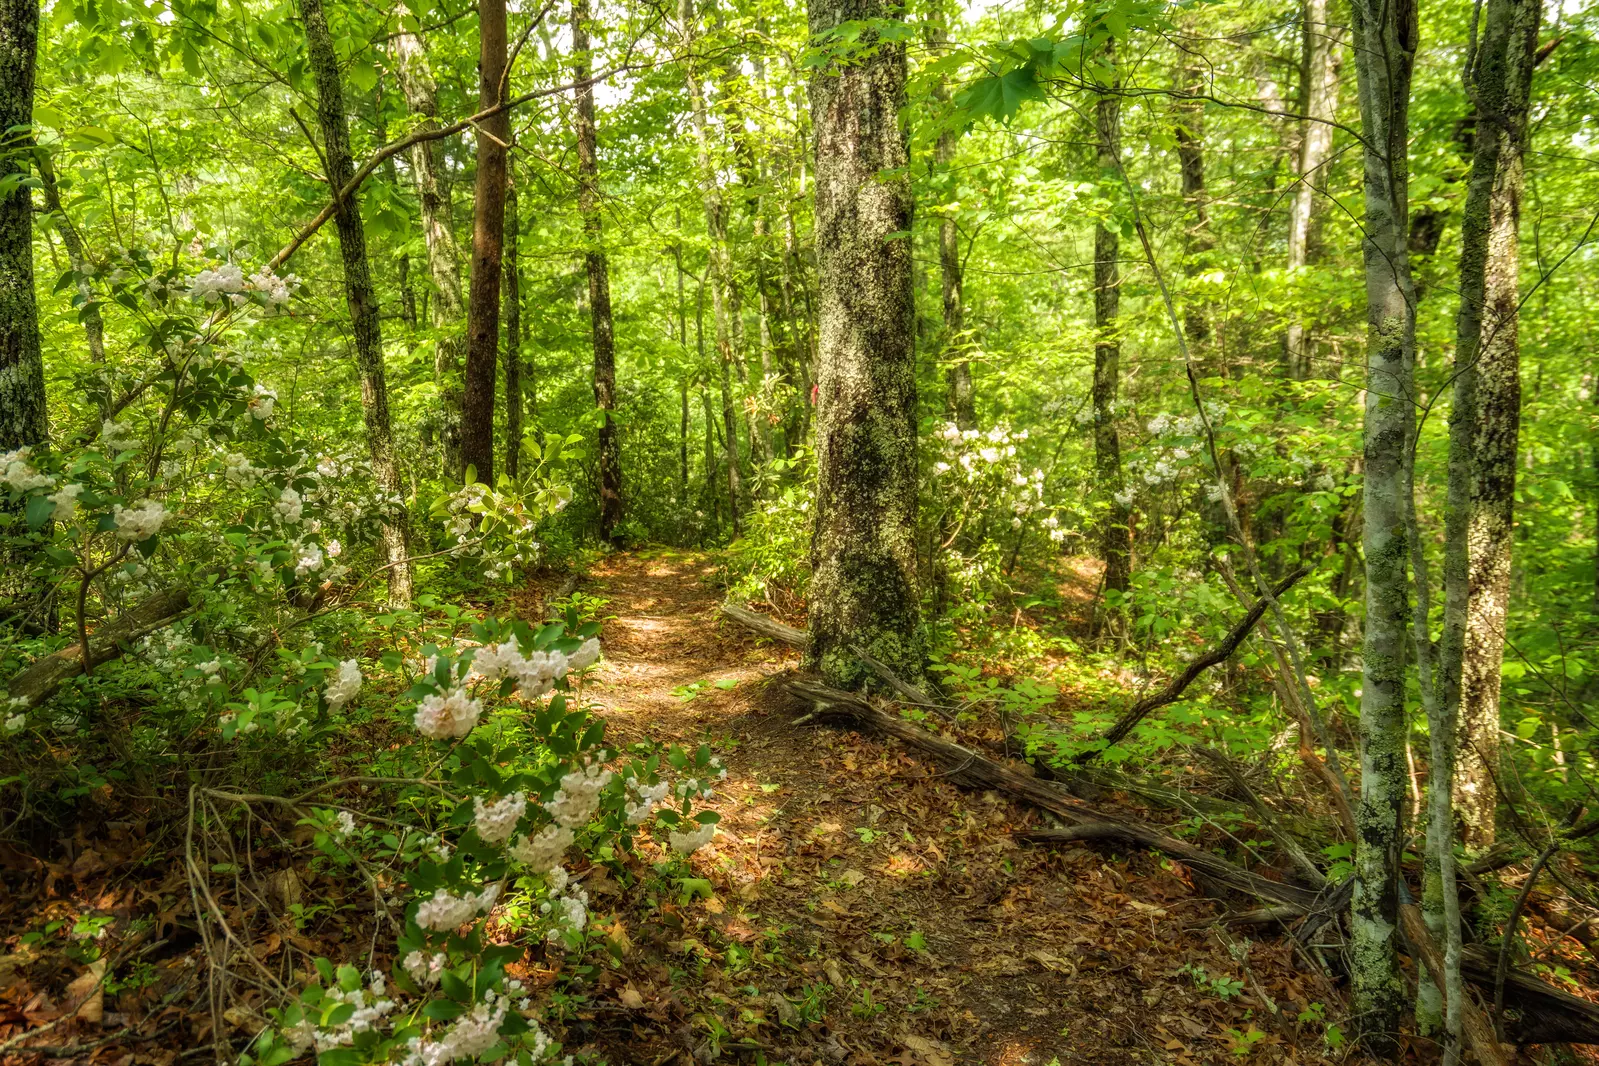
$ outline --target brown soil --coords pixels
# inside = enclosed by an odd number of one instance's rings
[[[654,551],[612,556],[585,588],[610,599],[603,636],[607,660],[591,691],[617,740],[709,741],[730,769],[711,805],[724,816],[716,842],[691,857],[693,872],[714,894],[615,890],[612,940],[627,946],[616,969],[601,976],[567,1032],[568,1051],[589,1047],[614,1062],[727,1061],[840,1064],[1069,1063],[1324,1062],[1323,1023],[1297,1018],[1319,1002],[1334,1021],[1339,1001],[1320,979],[1298,972],[1285,942],[1226,932],[1213,922],[1221,906],[1197,893],[1184,870],[1150,853],[1018,847],[1009,831],[1038,821],[1036,813],[991,795],[962,793],[901,747],[854,734],[793,723],[802,714],[771,680],[798,665],[792,653],[756,640],[717,616],[712,562],[700,554]]]

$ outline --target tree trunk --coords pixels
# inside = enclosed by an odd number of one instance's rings
[[[0,320],[6,324],[0,331],[0,453],[48,441],[48,423],[33,268],[33,218],[31,190],[19,182],[0,202]],[[0,131],[32,126],[39,9],[36,0],[0,0]],[[0,174],[26,173],[30,153],[18,150],[0,154]]]
[[[97,364],[105,361],[103,321],[98,304],[86,274],[90,264],[80,235],[65,212],[53,169],[47,153],[41,152],[38,157],[40,183],[47,209],[51,214],[73,269],[78,275],[77,288],[82,301],[80,316],[85,331],[90,361]]]
[[[808,664],[836,684],[855,688],[869,676],[854,650],[860,648],[913,685],[922,677],[923,649],[916,578],[917,460],[912,246],[913,196],[906,176],[907,142],[897,116],[905,101],[906,62],[903,44],[878,39],[866,57],[844,65],[834,61],[813,71],[809,87],[816,162],[815,205],[819,306],[816,517],[813,539]],[[814,38],[849,20],[897,19],[901,10],[888,0],[811,0],[808,25]]]
[[[1094,301],[1096,340],[1092,390],[1096,480],[1108,503],[1099,537],[1105,564],[1103,589],[1122,593],[1129,587],[1131,563],[1130,508],[1120,497],[1124,488],[1115,408],[1119,389],[1119,235],[1102,221],[1095,226]],[[1098,163],[1103,172],[1115,167],[1119,137],[1119,98],[1108,94],[1097,99],[1095,107]]]
[[[1329,20],[1328,0],[1303,0],[1302,15],[1301,112],[1308,118],[1302,125],[1298,157],[1299,180],[1290,205],[1287,259],[1289,277],[1296,278],[1314,260],[1319,198],[1325,193],[1333,130],[1329,123],[1336,115],[1339,91],[1340,55],[1336,29]],[[1286,370],[1293,380],[1305,380],[1310,376],[1315,344],[1304,323],[1296,317],[1287,327],[1285,339]]]
[[[741,498],[743,494],[736,429],[736,407],[731,391],[730,371],[736,368],[742,381],[744,373],[736,326],[737,296],[733,284],[730,254],[727,244],[727,210],[711,155],[704,89],[691,60],[685,66],[707,223],[712,301],[718,356],[722,366],[722,403],[726,434],[724,445],[727,455],[730,514],[734,533],[740,532]],[[696,36],[697,16],[694,0],[681,0],[679,10],[687,52],[691,51]]]
[[[589,300],[592,327],[593,391],[601,419],[598,435],[601,538],[612,545],[619,543],[622,514],[620,454],[615,417],[616,395],[614,339],[607,258],[603,244],[593,86],[582,85],[575,91],[579,184],[579,206],[585,237]],[[582,83],[590,76],[589,0],[573,0],[573,80]]]
[[[1178,104],[1174,131],[1180,170],[1181,187],[1188,217],[1184,235],[1184,267],[1189,291],[1185,293],[1183,329],[1190,352],[1201,376],[1227,375],[1227,368],[1220,360],[1212,318],[1214,309],[1210,301],[1193,291],[1205,285],[1203,278],[1210,271],[1215,235],[1210,225],[1204,169],[1203,127],[1203,103],[1195,100],[1184,100]],[[1177,74],[1183,93],[1199,94],[1205,90],[1205,71],[1196,64],[1197,56],[1187,52]]]
[[[494,421],[496,369],[499,361],[499,313],[509,144],[512,136],[509,112],[502,111],[477,123],[473,245],[461,421],[461,449],[463,466],[473,470],[477,480],[490,486],[494,483]],[[485,111],[498,105],[507,96],[507,21],[505,0],[478,0],[480,46],[478,111]]]
[[[440,406],[437,413],[446,479],[459,482],[463,468],[460,456],[460,427],[462,355],[464,350],[464,302],[460,280],[459,252],[453,231],[453,214],[449,187],[441,179],[440,140],[418,142],[410,151],[411,169],[418,197],[429,274],[434,288],[430,319],[436,333],[434,371]],[[436,91],[419,38],[403,32],[394,39],[395,68],[410,112],[419,118],[419,130],[438,129]]]
[[[1367,579],[1363,682],[1360,712],[1361,778],[1352,905],[1354,1008],[1370,1052],[1382,1058],[1393,1053],[1405,997],[1396,962],[1397,887],[1405,789],[1407,722],[1405,707],[1408,617],[1406,510],[1406,450],[1414,421],[1414,294],[1408,255],[1408,108],[1418,26],[1415,0],[1351,0],[1364,149],[1365,267],[1368,329],[1363,542]]]
[[[950,417],[961,430],[976,427],[975,399],[970,360],[965,356],[963,282],[958,226],[946,207],[939,219],[939,252],[943,324],[941,360],[946,364],[947,407]],[[927,22],[926,36],[930,52],[937,58],[948,46],[947,12],[943,3],[937,2]],[[934,150],[934,167],[940,176],[947,175],[954,156],[958,138],[955,130],[940,131]],[[934,100],[946,106],[949,98],[947,78],[941,77],[933,88]]]
[[[1472,168],[1462,235],[1461,302],[1457,325],[1456,418],[1462,423],[1458,435],[1451,421],[1451,492],[1454,488],[1455,447],[1459,447],[1461,490],[1470,496],[1454,502],[1464,511],[1455,546],[1467,570],[1455,575],[1461,645],[1458,677],[1463,739],[1456,782],[1456,802],[1468,849],[1485,849],[1494,843],[1500,688],[1511,565],[1516,461],[1520,411],[1518,231],[1528,133],[1528,112],[1541,0],[1490,0],[1474,72],[1477,118]]]
[[[340,243],[347,306],[350,313],[356,360],[361,379],[363,416],[374,476],[385,498],[400,498],[401,485],[394,453],[381,338],[379,308],[373,287],[358,200],[353,196],[336,201],[334,216]],[[344,94],[334,47],[320,0],[301,0],[302,17],[310,62],[318,94],[317,110],[329,185],[335,197],[354,177],[345,115]],[[389,565],[389,600],[395,604],[409,604],[412,594],[408,518],[403,504],[394,504],[383,525],[383,541]]]
[[[506,423],[506,474],[514,478],[519,475],[521,444],[523,434],[522,345],[520,303],[521,281],[519,257],[520,226],[517,193],[514,181],[508,180],[505,210],[505,253],[507,262],[502,293],[502,311],[505,321],[505,346],[503,356]]]

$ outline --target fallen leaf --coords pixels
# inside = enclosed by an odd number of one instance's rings
[[[618,996],[619,1002],[625,1007],[632,1009],[641,1009],[645,1004],[642,996],[633,986],[628,985],[621,990]]]

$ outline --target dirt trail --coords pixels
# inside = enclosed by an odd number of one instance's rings
[[[610,599],[603,635],[607,659],[589,695],[600,702],[615,740],[710,741],[731,771],[711,805],[723,813],[722,834],[691,860],[698,879],[652,911],[638,895],[603,881],[596,888],[596,915],[613,910],[612,936],[629,944],[620,969],[601,978],[594,1009],[567,1034],[572,1050],[586,1040],[614,1062],[754,1061],[827,1064],[1082,1063],[1320,1062],[1323,1026],[1295,1018],[1326,993],[1295,969],[1282,942],[1227,939],[1209,926],[1217,904],[1197,895],[1182,870],[1146,853],[1019,848],[1008,834],[1037,816],[1006,801],[957,791],[905,750],[849,733],[791,724],[797,713],[766,680],[797,665],[791,652],[759,642],[717,618],[712,564],[703,555],[654,550],[613,556],[597,568],[584,589]]]

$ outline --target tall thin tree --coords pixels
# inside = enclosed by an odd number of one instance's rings
[[[1120,287],[1119,265],[1120,245],[1118,230],[1104,220],[1096,222],[1094,238],[1094,289],[1095,357],[1092,391],[1096,480],[1105,497],[1106,508],[1098,534],[1105,565],[1103,587],[1108,591],[1124,592],[1129,586],[1131,566],[1130,506],[1125,503],[1119,434],[1115,416],[1119,390],[1120,339],[1118,322]],[[1107,92],[1095,101],[1097,161],[1102,173],[1111,173],[1116,166],[1120,134],[1119,97]]]
[[[1480,849],[1494,844],[1500,722],[1499,703],[1513,540],[1514,497],[1520,416],[1519,313],[1519,228],[1531,89],[1541,11],[1540,0],[1491,0],[1485,5],[1482,39],[1467,76],[1476,111],[1472,166],[1463,216],[1454,405],[1451,421],[1449,561],[1446,565],[1445,698],[1458,701],[1462,730],[1455,798],[1467,848]]]
[[[44,444],[48,438],[46,399],[33,270],[33,207],[29,185],[16,179],[0,201],[0,319],[5,325],[0,330],[0,452]],[[27,175],[33,113],[39,9],[37,0],[0,0],[0,138],[0,175]]]
[[[520,223],[517,190],[514,178],[509,178],[505,206],[505,255],[506,265],[502,295],[502,312],[505,322],[503,366],[506,431],[505,454],[505,472],[513,478],[519,475],[522,443],[524,406],[522,375],[521,272],[520,261]]]
[[[579,180],[579,210],[582,217],[592,339],[593,390],[600,421],[598,433],[600,517],[600,537],[613,544],[619,540],[622,516],[621,463],[616,421],[616,369],[608,259],[604,251],[598,169],[597,133],[593,86],[589,82],[591,67],[589,25],[591,18],[588,0],[574,0],[572,14],[574,80],[577,84],[575,113]]]
[[[1415,298],[1408,248],[1408,144],[1410,91],[1418,33],[1416,0],[1350,0],[1363,141],[1364,265],[1368,325],[1363,487],[1366,602],[1360,725],[1361,771],[1352,909],[1353,950],[1351,956],[1356,1011],[1369,1051],[1380,1056],[1393,1052],[1405,996],[1396,961],[1397,895],[1405,786],[1407,725],[1405,702],[1408,622],[1407,453],[1414,425]]]
[[[813,71],[809,86],[816,166],[815,201],[819,341],[817,433],[817,487],[807,661],[835,683],[854,687],[865,679],[858,651],[865,651],[904,679],[921,677],[923,662],[916,552],[917,478],[914,310],[911,241],[914,200],[907,176],[907,139],[898,117],[905,100],[906,62],[902,37],[878,37],[868,28],[859,40],[867,49],[849,60],[833,56]],[[826,38],[845,22],[894,21],[904,14],[895,0],[810,0],[809,25],[813,40]]]
[[[1300,90],[1301,127],[1297,161],[1298,179],[1290,205],[1286,266],[1291,276],[1300,273],[1315,260],[1319,198],[1325,193],[1339,89],[1340,40],[1329,18],[1328,0],[1303,0],[1301,19],[1302,48]],[[1314,338],[1296,313],[1287,326],[1284,340],[1287,376],[1301,381],[1311,374]]]
[[[373,286],[358,198],[340,195],[355,175],[349,142],[343,86],[332,38],[321,0],[301,0],[301,12],[309,59],[317,90],[317,112],[329,188],[336,201],[334,219],[340,244],[346,302],[350,314],[356,361],[361,380],[363,416],[373,473],[385,497],[399,498],[401,486],[394,450],[381,337],[379,307]],[[412,593],[412,574],[409,559],[409,522],[403,506],[397,506],[384,518],[383,537],[388,570],[390,602],[409,603]]]
[[[496,370],[499,360],[499,328],[506,187],[511,125],[509,110],[501,109],[477,122],[472,264],[467,323],[467,339],[461,415],[461,453],[464,466],[474,471],[478,481],[494,484],[494,423]],[[508,58],[506,0],[479,0],[479,113],[496,108],[507,98]]]

